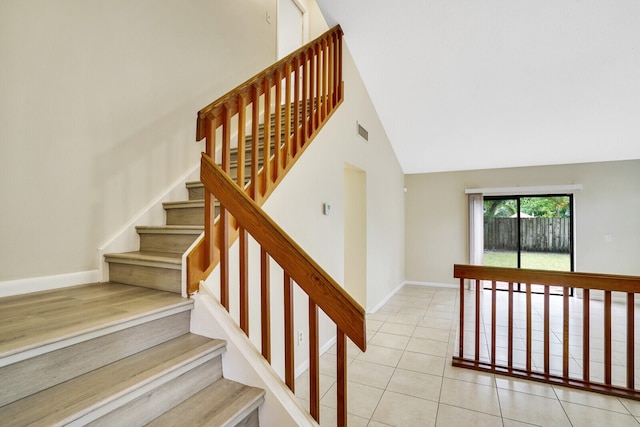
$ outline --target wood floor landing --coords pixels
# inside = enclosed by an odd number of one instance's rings
[[[174,293],[115,283],[97,283],[50,291],[0,298],[0,360],[43,344],[56,342],[107,328],[114,325],[171,310],[178,312],[191,309],[193,302]]]

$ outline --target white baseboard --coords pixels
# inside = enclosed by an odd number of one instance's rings
[[[0,282],[0,297],[10,296],[74,286],[89,283],[99,282],[99,270],[91,270],[87,271],[70,273],[13,280]]]
[[[391,299],[404,285],[407,282],[403,282],[393,290],[374,307],[372,309],[368,309],[366,313],[371,314],[375,313]]]
[[[421,286],[434,287],[447,288],[458,289],[458,285],[449,284],[433,282],[406,281],[405,281],[393,290],[382,300],[374,307],[372,309],[368,309],[367,312],[369,315],[375,313],[389,301],[400,289],[406,285],[414,285]]]
[[[434,282],[430,282],[410,281],[406,281],[404,282],[403,282],[402,286],[407,285],[412,285],[423,286],[434,287],[447,288],[458,289],[460,285],[454,284],[450,284]]]

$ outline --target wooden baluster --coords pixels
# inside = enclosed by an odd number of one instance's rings
[[[570,336],[569,338],[570,326],[569,304],[570,288],[566,286],[563,289],[563,376],[568,379],[569,375],[569,344]]]
[[[527,375],[531,375],[532,369],[531,370],[532,354],[532,302],[531,285],[526,283],[526,336],[526,369]]]
[[[329,66],[329,45],[326,40],[322,40],[323,56],[323,77],[322,81],[323,95],[323,107],[322,112],[321,123],[325,121],[328,115],[329,111],[329,72],[328,74]]]
[[[583,289],[583,359],[583,381],[589,382],[590,378],[590,310],[589,289]]]
[[[228,254],[229,250],[229,216],[227,210],[222,206],[220,206],[220,224],[218,236],[219,237],[219,241],[218,245],[220,253],[220,259],[219,263],[220,271],[220,302],[227,311],[229,311],[229,258]]]
[[[229,214],[226,208],[220,204],[220,225],[219,240],[220,260],[219,264],[220,270],[220,302],[227,311],[229,311],[229,226],[230,222],[229,218]],[[223,112],[222,139],[222,170],[229,176],[230,164],[230,137],[231,117],[228,106],[225,105]]]
[[[284,356],[285,362],[285,382],[291,391],[295,393],[295,375],[294,352],[294,316],[293,309],[294,303],[293,299],[292,280],[288,273],[284,270],[284,340],[285,352]]]
[[[612,349],[611,342],[611,291],[605,291],[604,296],[604,366],[604,378],[605,384],[610,385],[612,381],[611,377],[612,365],[611,353]]]
[[[299,140],[301,137],[301,102],[305,102],[301,98],[304,96],[301,92],[301,72],[304,80],[304,68],[301,63],[303,62],[303,54],[302,52],[298,58],[296,58],[294,80],[294,116],[292,121],[293,133],[293,140],[290,149],[292,158],[296,158],[298,150]]]
[[[337,423],[338,427],[346,427],[347,423],[347,346],[346,337],[343,331],[338,326],[337,331]]]
[[[481,311],[481,281],[476,279],[475,282],[476,286],[475,293],[476,298],[475,313],[475,360],[477,363],[480,359],[480,333]]]
[[[314,47],[315,67],[315,96],[314,100],[315,102],[315,106],[314,113],[312,119],[312,125],[309,132],[309,135],[313,134],[319,126],[320,121],[321,103],[322,89],[321,85],[322,81],[321,68],[322,70],[321,60],[322,62],[321,53],[321,43],[317,43]]]
[[[550,298],[550,290],[548,285],[544,285],[544,317],[543,321],[544,327],[544,372],[547,377],[550,373]]]
[[[270,173],[271,143],[271,77],[266,77],[264,81],[264,126],[263,149],[263,169],[261,191],[261,196],[265,195],[270,186],[269,179],[271,172]]]
[[[320,421],[319,388],[319,354],[318,331],[318,317],[317,306],[314,301],[309,298],[309,371],[310,393],[310,412],[313,418],[318,422]]]
[[[270,174],[271,182],[275,182],[279,176],[282,166],[282,144],[281,140],[282,128],[282,96],[281,92],[282,84],[282,74],[280,70],[276,70],[275,75],[275,106],[274,145],[274,163],[271,176]]]
[[[630,292],[631,293],[627,293],[627,336],[626,340],[627,348],[626,362],[627,366],[627,388],[634,389],[635,365],[634,353],[635,339],[634,307],[635,298],[635,294]]]
[[[303,52],[302,75],[302,86],[301,91],[302,95],[301,118],[301,127],[296,144],[296,155],[302,146],[306,145],[308,124],[309,99],[310,83],[311,75],[309,63],[313,58],[308,58],[308,51]]]
[[[238,98],[238,127],[237,166],[237,183],[241,188],[245,188],[246,142],[246,100],[244,94],[240,94]]]
[[[283,163],[282,168],[286,168],[291,159],[291,110],[292,107],[291,102],[291,75],[292,73],[291,64],[287,63],[286,65],[285,94],[286,102],[285,100],[284,132]]]
[[[497,309],[496,303],[497,293],[497,284],[494,279],[492,282],[492,303],[491,326],[491,331],[492,335],[491,340],[491,356],[490,358],[492,367],[495,369],[496,361],[496,339],[497,327],[496,323]]]
[[[216,215],[215,210],[215,200],[211,192],[205,189],[205,238],[204,236],[205,264],[203,267],[203,271],[214,262],[215,244],[214,232],[215,228],[215,219]],[[216,121],[207,116],[205,120],[206,146],[206,153],[214,160],[215,146]]]
[[[248,280],[248,234],[244,227],[239,227],[239,287],[240,309],[240,327],[248,337],[249,335],[249,301]]]
[[[460,323],[459,332],[459,348],[458,355],[460,358],[464,357],[464,314],[465,308],[464,310],[465,305],[464,292],[465,292],[464,285],[464,279],[460,277],[460,288],[459,292],[460,304],[459,325]]]
[[[251,195],[254,200],[258,200],[259,196],[258,174],[259,168],[259,117],[260,93],[257,85],[254,85],[252,92],[252,140],[251,163],[251,184],[252,190]]]
[[[329,58],[328,67],[328,113],[332,112],[335,106],[335,86],[334,88],[335,80],[335,39],[333,33],[328,40],[328,60]]]
[[[343,65],[341,59],[343,55],[342,36],[341,30],[338,34],[338,58],[337,63],[338,61],[337,85],[337,91],[338,99],[342,102],[343,96]]]
[[[270,258],[265,249],[261,247],[261,312],[262,334],[262,338],[261,342],[262,346],[262,354],[269,363],[271,363],[271,351],[270,318]]]
[[[514,324],[513,319],[514,315],[513,304],[513,289],[514,285],[513,282],[509,282],[508,287],[508,357],[508,368],[511,372],[513,368],[513,334]]]

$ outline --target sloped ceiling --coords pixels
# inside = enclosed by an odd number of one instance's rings
[[[640,159],[640,0],[553,0],[406,0],[395,2],[384,0],[317,0],[330,26],[340,23],[345,33],[345,38],[405,173],[414,173],[629,159]]]

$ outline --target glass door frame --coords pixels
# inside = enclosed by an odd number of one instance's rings
[[[535,194],[507,195],[483,196],[483,203],[488,200],[516,200],[517,236],[517,268],[521,268],[522,249],[521,208],[521,199],[529,197],[549,198],[552,197],[569,197],[569,237],[570,249],[569,253],[570,259],[570,272],[574,272],[574,195],[571,193],[554,193],[552,194]],[[515,287],[514,291],[519,292],[525,292],[522,288],[521,283],[515,283]],[[570,287],[570,296],[574,296],[574,289]],[[552,295],[562,295],[562,292],[558,293],[551,292]],[[532,293],[543,293],[541,292],[532,290]],[[498,289],[502,291],[507,289]]]

